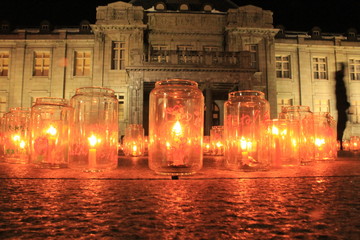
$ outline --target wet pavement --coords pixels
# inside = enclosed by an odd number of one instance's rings
[[[228,171],[222,168],[221,157],[206,158],[204,168],[194,176],[182,176],[177,180],[173,180],[168,176],[155,175],[147,166],[147,158],[120,158],[118,170],[96,173],[88,173],[67,169],[37,169],[30,166],[0,163],[0,239],[41,239],[45,238],[60,239],[168,239],[360,239],[360,157],[356,155],[339,157],[335,162],[322,162],[309,166],[278,169],[262,172],[238,172]]]

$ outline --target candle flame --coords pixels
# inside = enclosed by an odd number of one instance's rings
[[[275,135],[279,135],[279,129],[275,126],[273,126],[272,129],[272,134]]]
[[[23,147],[24,149],[26,145],[25,141],[21,140],[19,144],[19,147],[23,149]]]
[[[21,139],[19,135],[14,135],[13,137],[13,141],[16,142],[20,141],[20,139]]]
[[[136,152],[137,150],[137,146],[135,145],[134,144],[132,148],[133,152]]]
[[[94,147],[96,144],[101,142],[101,139],[97,138],[95,135],[91,135],[88,139],[89,143],[91,147]]]
[[[325,140],[323,139],[316,138],[315,141],[315,145],[320,147],[321,146],[324,144],[325,144]]]
[[[176,121],[176,122],[173,127],[172,129],[172,133],[176,136],[178,137],[182,135],[183,134],[183,130],[181,125],[179,121]]]
[[[53,136],[57,134],[57,129],[51,125],[50,126],[47,130],[46,133],[47,133]]]

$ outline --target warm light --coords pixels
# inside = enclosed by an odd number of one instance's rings
[[[273,126],[272,129],[272,134],[275,135],[279,135],[279,129],[277,127]]]
[[[101,142],[101,139],[98,138],[94,135],[90,135],[92,136],[88,138],[89,143],[91,147],[93,147],[97,144]]]
[[[55,136],[57,133],[57,129],[51,125],[50,126],[47,130],[46,133],[51,134],[49,135]]]
[[[135,145],[133,145],[132,150],[135,154],[137,151],[137,146]]]
[[[320,147],[321,146],[325,144],[325,140],[323,139],[316,138],[315,141],[315,145]]]
[[[13,137],[13,141],[16,142],[20,141],[20,139],[21,139],[19,135],[14,135]]]
[[[216,147],[220,148],[224,145],[220,142],[217,142],[216,145]]]
[[[243,136],[240,140],[240,146],[242,150],[244,150],[251,149],[252,145],[252,142],[251,141],[247,141]]]
[[[19,144],[19,147],[23,149],[23,147],[24,149],[26,145],[25,141],[21,140]]]
[[[179,121],[176,121],[176,122],[173,127],[172,129],[172,133],[176,136],[178,137],[183,135],[183,130],[181,125]]]

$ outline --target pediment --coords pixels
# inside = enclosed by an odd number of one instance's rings
[[[131,4],[120,1],[118,1],[116,2],[110,3],[106,6],[113,8],[126,8],[133,7],[133,5]]]

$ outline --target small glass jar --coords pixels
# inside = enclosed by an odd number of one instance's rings
[[[70,104],[74,109],[74,115],[71,128],[69,160],[69,167],[79,169],[86,171],[100,171],[109,169],[113,169],[117,167],[118,156],[117,152],[118,148],[118,103],[113,90],[100,87],[84,87],[76,90],[76,94],[70,99]]]
[[[313,162],[315,156],[314,133],[314,119],[313,114],[308,106],[287,106],[282,108],[282,112],[278,114],[280,119],[299,120],[300,136],[299,146],[300,160],[303,165],[309,164]]]
[[[30,112],[30,108],[17,107],[15,108],[11,108],[9,112],[5,114],[4,145],[5,161],[9,163],[16,163],[27,164],[29,161],[29,144]]]
[[[178,175],[193,174],[202,168],[203,162],[203,153],[202,149],[204,114],[204,98],[202,93],[198,88],[197,82],[188,80],[172,79],[156,82],[155,87],[150,93],[149,120],[149,167],[157,173],[171,175]]]
[[[210,135],[211,151],[211,155],[217,156],[221,156],[224,155],[224,140],[223,142],[224,127],[222,126],[213,126],[210,130]]]
[[[360,137],[358,136],[351,136],[349,141],[350,145],[350,148],[349,146],[350,151],[356,151],[360,150]]]
[[[265,121],[269,118],[270,106],[263,93],[258,91],[246,90],[229,93],[229,100],[225,102],[224,106],[225,114],[224,130],[225,140],[225,165],[227,169],[234,170],[250,171],[257,170],[263,170],[269,168],[270,162],[268,155],[268,150],[266,134],[266,126]]]
[[[73,115],[73,108],[69,105],[68,100],[60,98],[42,97],[44,98],[37,98],[35,103],[31,109],[31,163],[43,168],[63,168],[68,166],[68,149],[69,143],[70,125]]]
[[[123,149],[125,156],[131,156],[136,157],[145,155],[144,154],[145,147],[144,136],[144,129],[142,125],[140,124],[130,124],[125,130],[124,142],[123,143]]]

